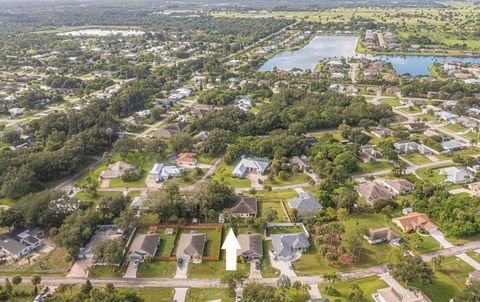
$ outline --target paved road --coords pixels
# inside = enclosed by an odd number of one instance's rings
[[[97,157],[94,162],[89,165],[80,171],[71,176],[67,179],[61,183],[56,186],[55,189],[67,192],[71,190],[73,187],[74,181],[83,174],[88,171],[92,168],[97,165],[102,161],[102,157]]]
[[[117,287],[153,287],[176,288],[188,287],[197,288],[217,288],[224,287],[217,278],[205,279],[197,279],[193,278],[189,279],[146,278],[138,278],[134,279],[122,278],[111,278],[109,279],[90,279],[93,285],[98,286],[104,286],[108,283],[112,283]],[[480,249],[480,241],[474,241],[461,246],[457,246],[422,255],[421,256],[424,261],[430,261],[433,257],[441,255],[447,257],[459,255],[468,251],[476,250]],[[374,267],[339,273],[343,281],[347,280],[372,276],[387,273],[387,269],[386,265],[379,265]],[[63,277],[42,276],[42,284],[49,286],[57,286],[62,283],[67,284],[80,284],[85,282],[86,278],[72,277],[74,278]],[[291,277],[292,281],[298,281],[312,285],[318,284],[323,282],[323,278],[319,276],[305,276],[303,277]],[[277,278],[263,278],[256,281],[262,284],[276,285]],[[0,276],[0,282],[4,283],[7,276]],[[27,282],[27,276],[24,281]]]
[[[350,69],[349,73],[352,83],[355,84],[357,83],[356,78],[357,69],[359,64],[357,63],[350,63],[351,68]]]

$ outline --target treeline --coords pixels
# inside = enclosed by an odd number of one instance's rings
[[[437,80],[429,81],[419,78],[414,78],[404,81],[401,86],[402,95],[410,97],[418,97],[425,98],[430,97],[433,92],[436,98],[443,99],[450,99],[459,100],[465,97],[474,96],[474,94],[480,93],[480,85],[467,84],[462,81],[446,80],[448,81]]]

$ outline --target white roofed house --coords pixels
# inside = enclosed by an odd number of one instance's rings
[[[162,182],[171,178],[176,177],[181,175],[182,171],[182,169],[176,166],[157,163],[154,166],[150,172],[150,176],[154,178],[158,182]]]
[[[299,216],[304,218],[313,216],[324,208],[322,206],[315,197],[312,192],[301,192],[298,196],[288,200],[289,206],[297,211]]]
[[[143,205],[145,201],[145,196],[137,196],[132,200],[131,205],[131,207],[134,209],[138,210],[143,208]]]
[[[443,151],[441,152],[444,153],[450,153],[455,151],[460,150],[464,148],[464,145],[454,139],[450,140],[444,141],[440,143]]]
[[[239,177],[243,177],[249,173],[264,174],[269,166],[271,161],[267,160],[260,159],[246,158],[242,158],[235,168],[232,172],[233,175]]]
[[[29,254],[41,246],[42,240],[35,235],[32,231],[24,229],[19,229],[0,235],[0,249],[10,256],[14,259],[17,260]]]
[[[441,168],[439,174],[442,175],[446,176],[446,182],[450,182],[456,184],[468,183],[474,181],[475,177],[474,173],[462,166],[456,167],[458,166],[455,166],[451,167]]]
[[[417,143],[417,142],[406,140],[402,140],[394,143],[394,147],[397,152],[401,154],[406,154],[410,153],[417,152],[423,155],[430,155],[432,154],[431,150],[424,146]]]

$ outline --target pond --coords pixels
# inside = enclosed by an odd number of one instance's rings
[[[428,67],[435,62],[455,61],[476,63],[480,63],[480,58],[454,57],[422,56],[377,55],[356,53],[355,49],[358,37],[354,36],[338,36],[332,35],[330,36],[318,36],[312,39],[306,46],[299,50],[293,51],[284,51],[274,56],[263,65],[260,69],[263,71],[272,71],[274,67],[283,70],[290,70],[294,68],[298,68],[304,70],[309,69],[313,70],[320,60],[327,59],[338,59],[342,57],[356,57],[358,58],[365,57],[369,59],[380,59],[391,63],[398,74],[408,73],[414,76],[421,75],[429,75]]]

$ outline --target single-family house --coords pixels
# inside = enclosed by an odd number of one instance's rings
[[[404,128],[409,131],[414,132],[422,132],[426,130],[424,129],[428,129],[427,128],[425,123],[417,122],[415,123],[408,123],[404,125]]]
[[[208,137],[210,133],[207,131],[202,131],[200,132],[194,136],[195,141],[197,142],[201,142],[205,141]]]
[[[26,229],[20,228],[4,234],[0,235],[0,249],[14,259],[17,260],[29,254],[41,246],[42,240],[38,237],[39,235],[31,231]]]
[[[196,263],[201,263],[204,251],[207,238],[205,233],[201,233],[191,232],[193,233],[181,234],[181,235],[176,253],[177,257],[189,262]]]
[[[143,236],[143,239],[140,247],[137,249],[129,252],[128,257],[129,261],[136,260],[144,261],[147,257],[154,257],[160,245],[160,234],[156,233],[151,233]]]
[[[417,152],[423,155],[431,155],[431,150],[424,146],[417,143],[413,141],[406,140],[402,140],[394,143],[394,147],[397,152],[401,154],[406,154],[410,153]]]
[[[272,234],[271,237],[273,247],[272,252],[276,259],[284,261],[288,261],[294,259],[297,253],[300,253],[308,250],[310,246],[309,241],[305,233],[290,233],[288,234]]]
[[[102,179],[112,179],[121,177],[126,171],[130,170],[134,167],[133,166],[127,163],[122,161],[119,161],[108,165],[107,170],[101,172],[100,177]]]
[[[409,290],[403,290],[401,293],[392,287],[387,287],[389,288],[385,288],[377,290],[372,296],[376,302],[432,302],[425,294],[419,291]]]
[[[233,217],[240,217],[244,218],[249,217],[256,217],[258,212],[257,203],[258,203],[257,198],[248,196],[241,194],[237,194],[232,200],[232,204],[230,212]]]
[[[370,244],[375,244],[387,241],[389,243],[393,245],[395,245],[399,243],[401,239],[400,235],[399,235],[392,230],[388,227],[383,227],[385,228],[371,229],[369,231],[368,236],[365,236],[367,240]]]
[[[247,174],[249,173],[264,174],[269,166],[270,164],[270,160],[259,159],[247,158],[242,158],[232,172],[233,175],[239,177],[243,177]]]
[[[373,145],[363,145],[359,150],[359,158],[365,163],[372,163],[377,161],[377,153]]]
[[[307,162],[307,158],[304,156],[298,157],[300,156],[293,156],[289,161],[290,166],[293,168],[293,167],[297,167],[299,171],[306,172],[304,171],[309,171],[312,169],[311,165]]]
[[[182,172],[182,169],[176,166],[157,163],[158,164],[155,164],[150,172],[150,176],[154,178],[157,182],[162,182],[168,179],[175,177],[180,176]]]
[[[477,196],[480,195],[480,182],[475,182],[477,183],[471,183],[467,185],[467,188],[472,191],[472,194]]]
[[[132,209],[138,210],[142,208],[145,200],[146,199],[145,196],[137,196],[132,200],[131,205]]]
[[[178,165],[186,165],[193,166],[197,164],[198,162],[197,158],[195,153],[181,153],[177,156],[177,160],[176,161]]]
[[[464,145],[454,139],[450,139],[452,140],[443,141],[440,143],[443,151],[443,153],[450,153],[454,151],[460,150],[464,148]]]
[[[298,213],[299,216],[304,218],[313,216],[324,208],[322,206],[317,200],[312,192],[301,192],[295,197],[287,201],[291,209],[295,209]]]
[[[251,260],[260,259],[263,257],[263,251],[262,234],[239,234],[237,238],[241,248],[237,252],[237,256],[243,257],[247,261]]]
[[[474,181],[475,177],[474,173],[462,166],[451,166],[453,167],[448,167],[440,169],[439,174],[447,177],[444,181],[449,182],[456,184],[468,183]]]
[[[390,129],[386,128],[376,128],[371,131],[372,134],[380,138],[385,138],[391,136],[392,132]]]
[[[159,138],[170,138],[182,131],[182,127],[177,123],[173,123],[175,124],[170,124],[160,129],[155,132],[155,136]]]
[[[436,225],[432,223],[428,216],[423,213],[413,212],[405,216],[394,218],[392,220],[397,226],[405,232],[424,230],[428,231],[437,229]]]
[[[434,115],[445,121],[449,122],[454,120],[459,117],[458,116],[458,115],[448,112],[444,111],[437,111],[439,112],[435,112]]]
[[[394,194],[382,186],[374,182],[367,182],[358,185],[354,187],[355,191],[359,194],[359,196],[365,199],[368,203],[372,203],[377,200],[384,199],[388,199],[394,197]]]
[[[12,108],[7,111],[13,116],[19,116],[25,113],[26,112],[26,108],[18,108],[14,107],[16,108]]]
[[[406,194],[413,192],[414,186],[411,182],[405,179],[380,179],[376,181],[388,190],[395,195]]]

